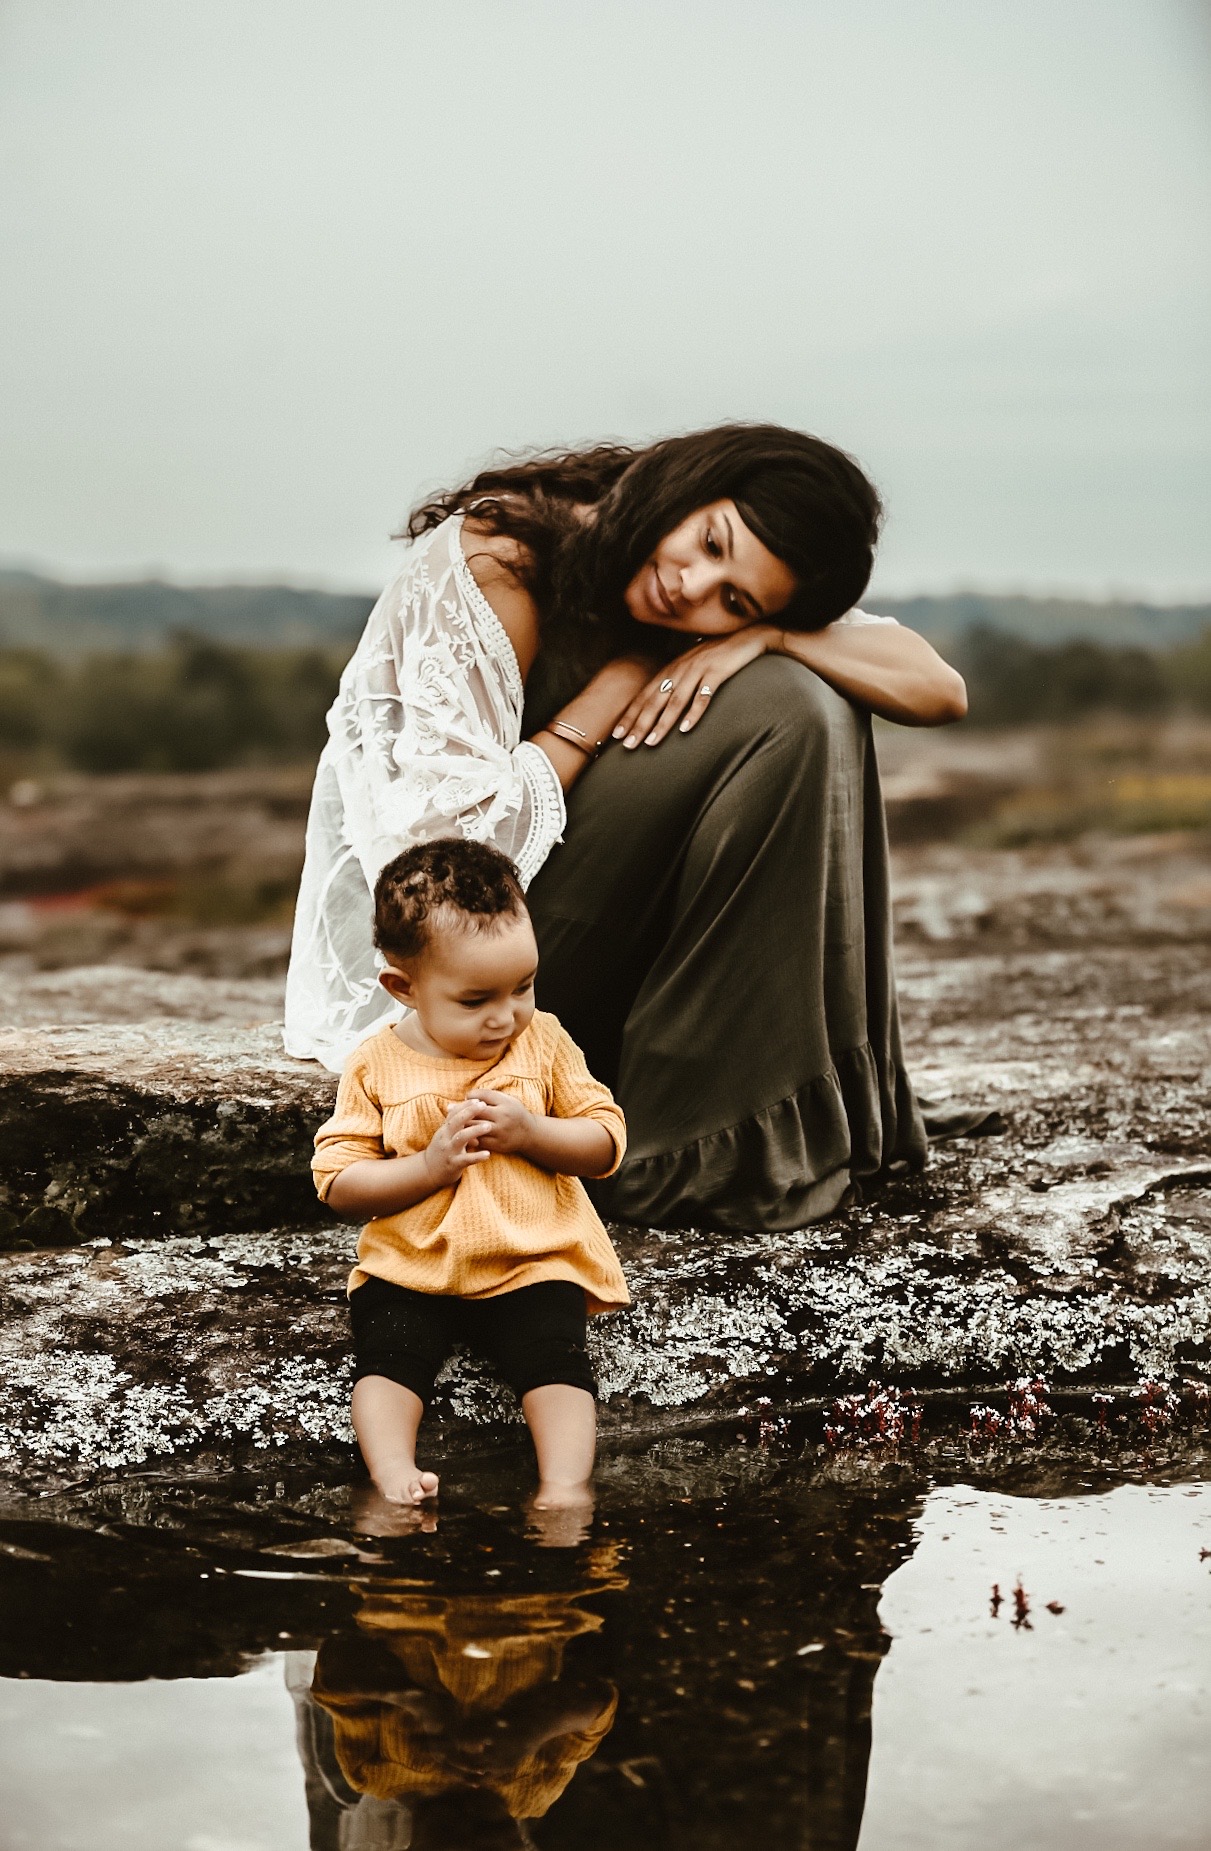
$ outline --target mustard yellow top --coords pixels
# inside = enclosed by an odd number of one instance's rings
[[[455,1182],[396,1215],[373,1218],[361,1231],[350,1293],[373,1275],[417,1291],[468,1298],[492,1297],[543,1280],[566,1280],[583,1286],[589,1312],[607,1311],[631,1302],[616,1253],[579,1179],[551,1173],[518,1156],[494,1152],[488,1162],[470,1166]],[[591,1077],[582,1053],[554,1016],[537,1011],[525,1031],[492,1063],[414,1051],[388,1025],[359,1045],[346,1062],[333,1115],[316,1133],[313,1172],[320,1199],[325,1199],[336,1175],[354,1161],[421,1153],[443,1121],[447,1107],[481,1084],[517,1097],[535,1114],[564,1118],[585,1117],[603,1125],[615,1143],[617,1169],[626,1149],[625,1120],[607,1088]]]

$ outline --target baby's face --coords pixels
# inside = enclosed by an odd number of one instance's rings
[[[416,1012],[413,1025],[421,1031],[418,1043],[425,1051],[486,1060],[501,1053],[529,1024],[535,1009],[534,982],[539,957],[530,918],[505,917],[483,932],[457,925],[437,929],[420,960],[393,974],[404,982],[386,986]]]

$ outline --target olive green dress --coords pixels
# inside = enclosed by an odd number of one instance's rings
[[[538,1006],[556,1014],[585,1052],[592,1071],[614,1089],[628,1121],[629,1147],[623,1167],[597,1192],[598,1207],[616,1219],[648,1226],[774,1230],[798,1227],[832,1213],[854,1179],[874,1177],[893,1163],[923,1164],[926,1131],[903,1064],[893,972],[886,832],[869,717],[788,656],[766,656],[721,686],[696,729],[629,752],[614,744],[582,774],[569,796],[567,829],[528,892],[540,949]]]

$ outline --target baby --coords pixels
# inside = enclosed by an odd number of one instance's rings
[[[519,1397],[538,1457],[540,1506],[584,1502],[595,1454],[595,1381],[586,1351],[586,1314],[624,1306],[630,1298],[616,1254],[578,1178],[612,1174],[626,1152],[623,1115],[555,1017],[535,1010],[536,941],[514,865],[484,844],[447,838],[407,850],[382,869],[375,890],[375,942],[387,962],[379,982],[411,1012],[359,1044],[345,1065],[334,1114],[317,1133],[313,1169],[320,1197],[341,1214],[367,1217],[349,1287],[356,1365],[351,1415],[363,1457],[379,1492],[393,1502],[414,1504],[435,1496],[439,1479],[414,1462],[418,1426],[439,1369],[455,1344],[465,1343],[488,1358]]]

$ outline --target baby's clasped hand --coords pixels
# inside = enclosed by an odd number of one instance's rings
[[[484,1152],[528,1156],[534,1139],[535,1117],[517,1098],[494,1089],[483,1086],[468,1095],[467,1104],[472,1105],[487,1128],[477,1134],[478,1149]]]
[[[453,1186],[471,1164],[485,1161],[493,1154],[506,1154],[526,1160],[555,1174],[598,1176],[608,1173],[615,1147],[609,1131],[586,1117],[559,1118],[532,1113],[514,1096],[483,1086],[469,1094],[463,1102],[449,1106],[445,1120],[422,1155],[432,1190]]]
[[[453,1186],[469,1166],[486,1161],[491,1153],[477,1142],[490,1127],[488,1119],[477,1102],[469,1100],[447,1106],[446,1118],[434,1134],[424,1152],[425,1166],[435,1190]]]

